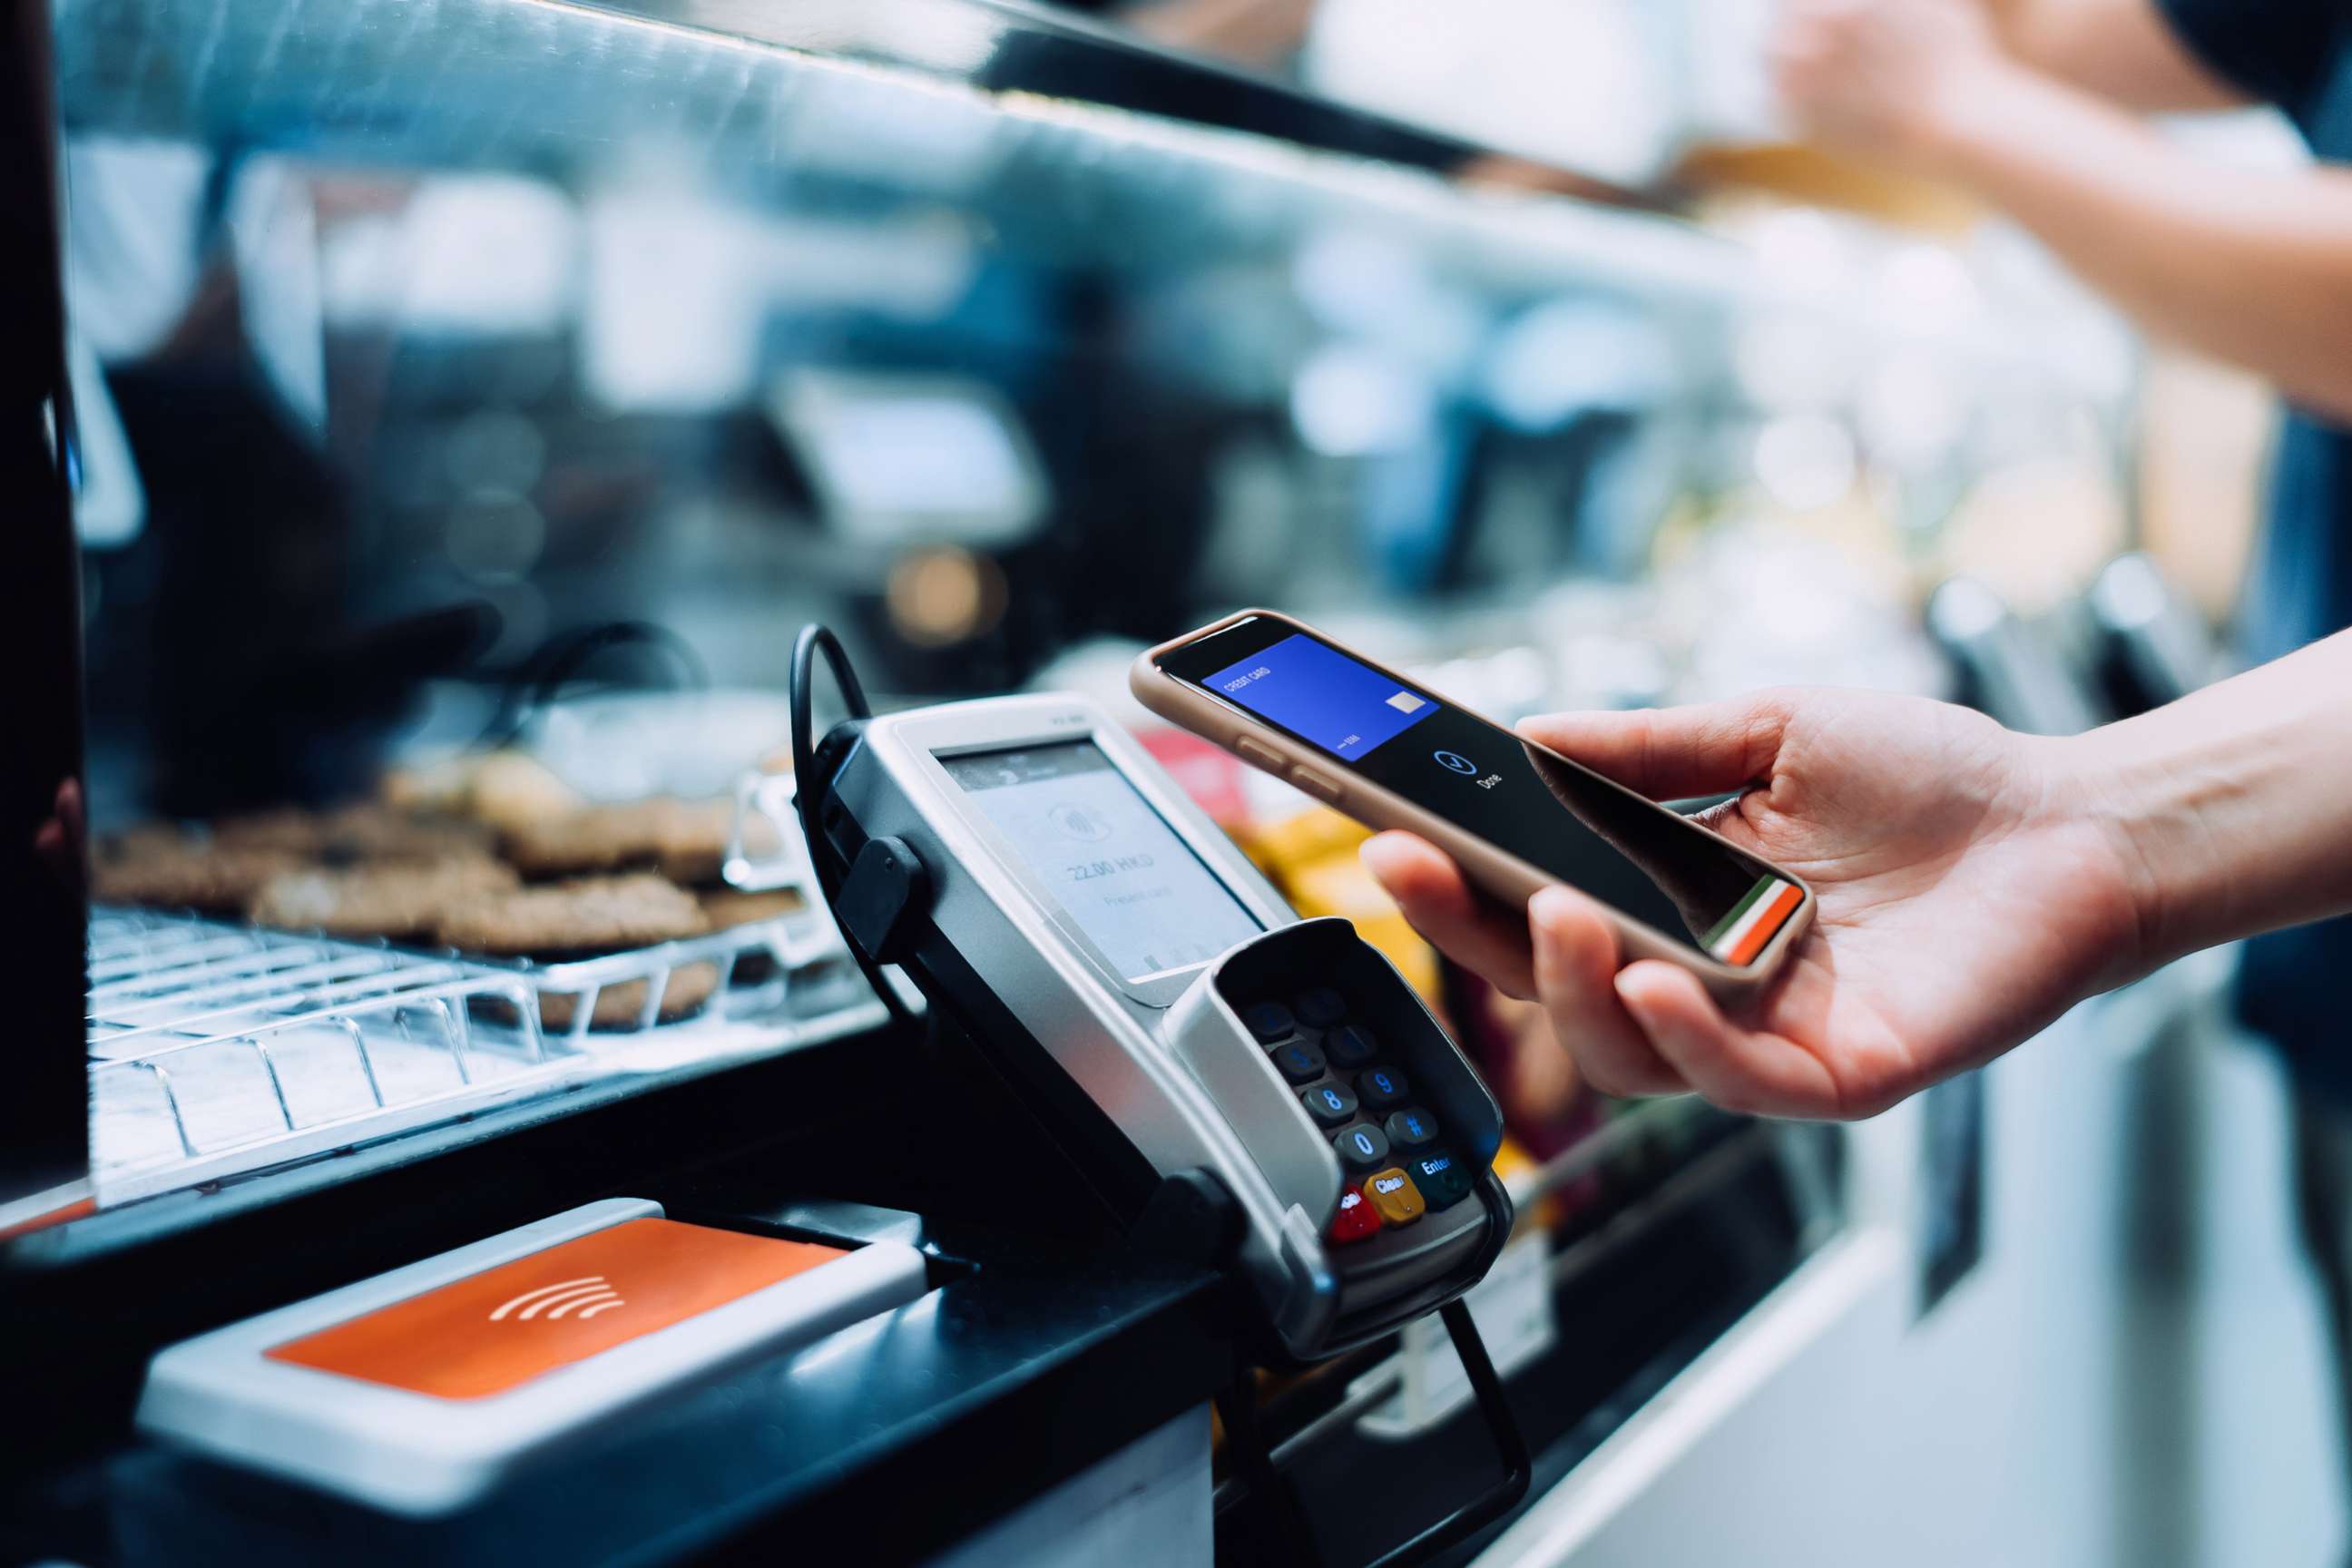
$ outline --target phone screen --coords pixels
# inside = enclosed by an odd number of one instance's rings
[[[1444,818],[1532,867],[1728,964],[1751,963],[1802,903],[1803,890],[1717,836],[1477,716],[1368,666],[1334,645],[1286,623],[1255,616],[1188,643],[1163,657],[1160,668],[1342,763],[1357,774]]]

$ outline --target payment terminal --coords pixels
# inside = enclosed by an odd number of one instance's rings
[[[1492,1167],[1503,1125],[1495,1099],[1409,984],[1342,919],[1302,921],[1139,743],[1090,702],[1070,695],[1019,695],[872,716],[830,634],[810,627],[796,652],[793,700],[799,804],[821,882],[861,963],[899,965],[925,996],[935,1023],[960,1030],[1023,1090],[1114,1213],[1133,1228],[1192,1234],[1244,1281],[1262,1320],[1263,1361],[1294,1364],[1332,1356],[1443,1308],[1512,1477],[1478,1511],[1491,1518],[1525,1489],[1524,1453],[1460,1297],[1484,1276],[1509,1234],[1513,1207]],[[855,716],[811,744],[809,676],[815,652],[826,652]]]

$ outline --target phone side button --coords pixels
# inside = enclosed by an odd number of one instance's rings
[[[1318,796],[1328,802],[1337,803],[1341,797],[1342,790],[1337,783],[1316,771],[1304,767],[1292,768],[1289,773],[1290,782],[1306,792]]]
[[[1269,748],[1246,737],[1236,739],[1235,751],[1246,761],[1261,768],[1279,775],[1286,770],[1286,762],[1279,754]]]

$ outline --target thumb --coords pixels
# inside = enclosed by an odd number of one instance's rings
[[[1769,777],[1790,714],[1784,693],[1765,692],[1719,702],[1660,710],[1570,711],[1521,721],[1518,733],[1653,799],[1666,800],[1729,792]]]

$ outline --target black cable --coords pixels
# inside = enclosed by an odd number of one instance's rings
[[[1252,1372],[1244,1367],[1235,1384],[1215,1394],[1214,1404],[1223,1426],[1227,1455],[1245,1484],[1245,1496],[1260,1521],[1260,1557],[1290,1568],[1317,1568],[1322,1559],[1294,1491],[1274,1465],[1257,1417],[1257,1400]]]
[[[1391,1568],[1398,1563],[1418,1563],[1465,1540],[1500,1517],[1522,1500],[1531,1480],[1532,1460],[1500,1381],[1465,1301],[1458,1298],[1440,1308],[1440,1315],[1465,1370],[1505,1473],[1501,1479],[1480,1497],[1374,1560],[1367,1568]]]
[[[846,655],[834,633],[818,622],[803,626],[796,639],[791,661],[789,705],[795,802],[814,876],[829,914],[836,909],[841,878],[832,873],[821,831],[820,805],[830,781],[817,778],[813,715],[814,658],[822,651],[852,719],[870,718],[871,708]],[[915,1016],[879,964],[844,931],[845,945],[896,1024],[913,1025]]]
[[[476,749],[495,749],[511,743],[533,716],[547,706],[592,659],[610,647],[634,646],[651,647],[667,653],[677,664],[685,689],[707,689],[711,685],[707,667],[690,645],[677,633],[656,623],[638,621],[603,622],[564,634],[543,644],[507,679],[499,707],[476,742]]]
[[[1423,1562],[1464,1542],[1507,1513],[1523,1499],[1532,1479],[1532,1459],[1503,1387],[1465,1303],[1458,1298],[1438,1310],[1464,1368],[1501,1464],[1503,1475],[1482,1494],[1373,1559],[1364,1568],[1401,1568]],[[1245,1371],[1241,1381],[1215,1394],[1215,1405],[1224,1427],[1227,1454],[1259,1519],[1260,1554],[1284,1565],[1318,1564],[1322,1561],[1296,1492],[1276,1466],[1259,1424],[1254,1387]]]

